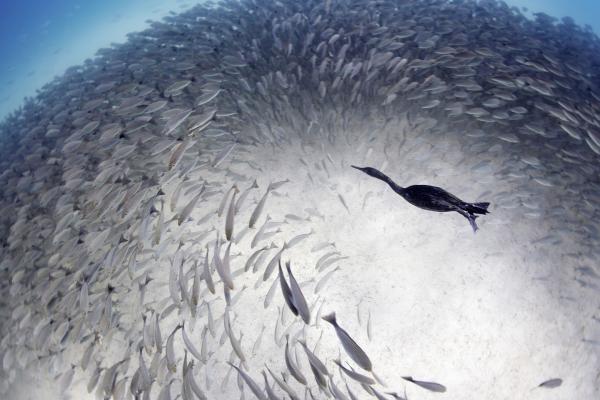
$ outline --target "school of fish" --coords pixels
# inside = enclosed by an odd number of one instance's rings
[[[529,20],[517,9],[495,0],[228,0],[201,4],[129,35],[126,43],[99,50],[96,56],[48,83],[0,125],[0,397],[21,400],[47,386],[49,399],[309,399],[556,398],[594,399],[600,392],[600,230],[600,40],[589,29],[539,13]],[[428,213],[406,207],[390,189],[354,170],[351,165],[371,165],[393,176],[401,186],[430,182],[474,199],[489,199],[493,213],[480,222],[481,231],[474,236],[460,215]]]

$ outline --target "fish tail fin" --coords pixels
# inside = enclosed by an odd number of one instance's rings
[[[336,316],[335,312],[333,312],[329,314],[322,317],[322,319],[330,323],[335,326],[337,325]]]

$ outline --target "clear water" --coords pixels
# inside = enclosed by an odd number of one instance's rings
[[[127,33],[141,30],[147,27],[147,20],[159,20],[173,11],[178,13],[189,7],[193,2],[172,0],[80,1],[67,0],[45,1],[15,1],[5,0],[0,2],[0,54],[4,55],[0,59],[0,118],[21,105],[24,96],[33,96],[36,90],[55,77],[60,76],[70,66],[81,64],[87,58],[93,57],[99,48],[108,47],[112,43],[121,43],[125,41]]]
[[[124,398],[134,398],[128,389],[142,358],[154,378],[148,398],[166,400],[158,394],[172,380],[171,399],[183,395],[180,377],[184,357],[195,362],[194,377],[211,399],[255,398],[249,386],[226,362],[240,358],[231,342],[239,339],[249,368],[245,370],[262,387],[265,364],[294,388],[299,398],[311,399],[289,373],[284,361],[286,333],[290,334],[291,351],[316,399],[326,398],[318,389],[298,338],[304,338],[332,372],[328,391],[352,389],[360,398],[374,398],[340,372],[334,362],[338,357],[368,376],[342,347],[332,327],[319,317],[331,312],[371,358],[377,377],[387,384],[375,386],[379,392],[407,392],[409,399],[598,399],[600,395],[600,227],[600,70],[575,54],[555,54],[538,41],[525,57],[489,55],[484,29],[475,56],[454,55],[446,46],[462,46],[437,39],[440,63],[476,63],[464,68],[415,67],[430,55],[431,48],[409,35],[405,47],[395,49],[415,69],[399,72],[415,79],[417,90],[387,94],[398,82],[383,74],[373,77],[362,67],[335,92],[332,62],[321,64],[321,57],[338,58],[346,36],[317,50],[317,39],[309,50],[316,61],[300,56],[302,37],[286,55],[276,44],[238,49],[236,40],[203,47],[202,38],[177,48],[179,39],[165,36],[166,50],[149,41],[150,57],[138,49],[126,63],[66,75],[69,85],[8,124],[6,143],[0,138],[0,341],[0,400],[108,398],[90,377],[100,370],[99,382],[110,384],[105,372],[115,365]],[[0,118],[13,112],[46,83],[93,57],[98,49],[126,42],[128,32],[144,30],[149,22],[193,8],[194,1],[141,0],[0,2],[0,84]],[[463,214],[428,212],[408,204],[384,183],[355,169],[351,165],[378,167],[400,185],[425,184],[442,187],[468,202],[490,202],[490,214],[478,216],[476,234]],[[570,17],[600,33],[600,2],[593,0],[507,1],[530,17],[540,11],[557,18]],[[313,314],[310,327],[292,314],[278,286],[276,253],[291,243],[282,254],[296,276]],[[176,311],[178,292],[191,292],[208,247],[217,290],[213,295],[202,281],[198,319],[188,303]],[[228,292],[212,249],[229,255],[235,288]],[[154,350],[147,327],[161,314],[162,354]],[[355,33],[361,23],[346,27],[358,59],[372,53]],[[436,393],[402,379],[404,375],[445,385],[446,393]],[[169,374],[164,353],[172,331],[178,371]],[[209,352],[197,357],[176,325],[183,323],[193,345]],[[354,96],[352,79],[365,82],[362,100]],[[264,252],[248,272],[242,268],[263,245]],[[95,349],[87,368],[81,368],[88,349]],[[224,330],[229,309],[233,340]],[[238,210],[234,200],[249,194]],[[252,37],[270,36],[257,28]],[[228,295],[237,302],[226,309]],[[228,21],[243,36],[244,28]],[[515,47],[529,42],[523,36]]]
[[[98,48],[125,41],[127,32],[143,30],[147,20],[158,20],[172,11],[178,12],[190,7],[195,2],[184,0],[135,0],[77,1],[67,0],[45,1],[29,0],[17,1],[5,0],[0,2],[0,52],[3,56],[0,60],[0,118],[21,105],[24,96],[33,96],[36,90],[54,77],[62,74],[67,67],[80,64],[85,59],[93,56]],[[590,25],[595,32],[600,32],[600,2],[593,0],[507,0],[509,5],[527,9],[524,13],[529,16],[534,12],[543,12],[558,18],[571,17],[580,25]]]

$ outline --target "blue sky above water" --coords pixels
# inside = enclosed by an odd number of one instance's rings
[[[195,4],[197,0],[80,0],[0,0],[0,119],[19,106],[25,96],[35,96],[35,90],[62,73],[70,66],[80,64],[87,58],[92,57],[99,48],[106,47],[113,43],[120,43],[126,40],[126,33],[145,29],[148,20],[159,20],[171,11],[179,12]],[[600,0],[506,0],[506,4],[528,8],[528,13],[541,11],[556,17],[572,16],[579,25],[590,24],[596,33],[600,32]]]

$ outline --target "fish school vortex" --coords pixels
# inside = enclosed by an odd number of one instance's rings
[[[567,19],[557,21],[541,13],[531,21],[499,1],[340,1],[244,0],[202,4],[129,35],[128,42],[105,49],[48,84],[0,124],[0,392],[3,399],[97,399],[473,399],[595,399],[600,392],[600,275],[599,266],[600,43],[597,36]],[[467,202],[490,202],[489,214],[479,219],[476,233],[460,214],[429,212],[408,204],[386,185],[350,166],[373,167],[401,186],[426,185],[442,187]]]

